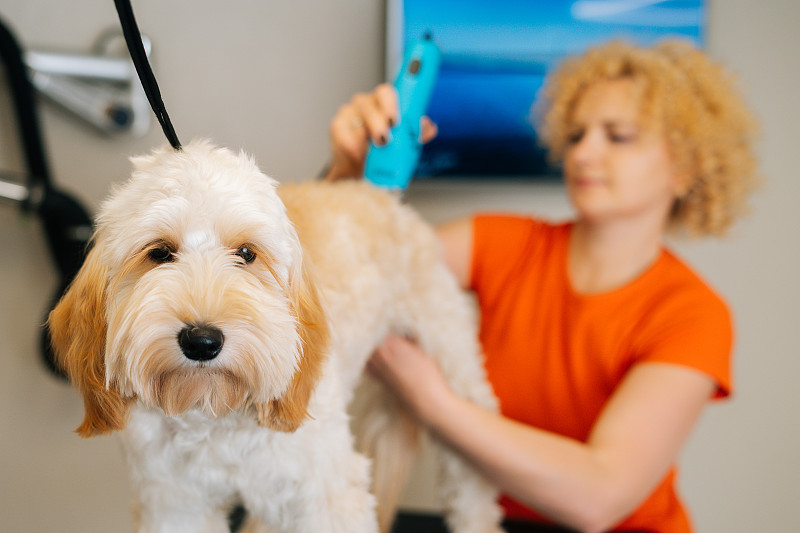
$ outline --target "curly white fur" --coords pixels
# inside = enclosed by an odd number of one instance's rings
[[[357,427],[362,450],[371,457],[378,512],[370,488],[370,461],[355,449],[346,412],[371,351],[389,331],[412,335],[437,360],[457,393],[491,409],[497,405],[484,376],[471,307],[442,262],[434,235],[418,216],[390,195],[363,183],[286,185],[279,189],[248,157],[195,140],[178,153],[166,148],[133,160],[134,174],[102,206],[89,258],[49,320],[58,359],[83,395],[87,415],[78,431],[83,437],[121,430],[137,500],[133,514],[139,532],[227,532],[226,512],[235,501],[242,501],[252,517],[272,532],[369,533],[389,529],[403,477],[413,453],[416,427],[381,387],[368,387],[371,397]],[[456,456],[439,447],[443,456],[440,489],[450,528],[459,533],[499,532],[500,513],[493,489]],[[208,327],[220,332],[219,352],[201,360],[190,358],[179,337],[188,326]]]

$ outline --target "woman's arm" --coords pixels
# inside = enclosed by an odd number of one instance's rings
[[[472,243],[472,236],[473,228],[471,219],[465,218],[440,225],[435,229],[443,248],[444,259],[448,267],[455,276],[461,288],[467,289],[471,281]]]
[[[713,380],[704,374],[681,366],[656,363],[642,363],[632,369],[602,412],[586,443],[577,441],[519,423],[484,410],[456,396],[445,382],[435,363],[415,345],[399,337],[388,337],[369,362],[370,372],[385,382],[408,404],[412,411],[438,438],[461,454],[503,491],[563,525],[587,532],[606,530],[629,515],[657,485],[673,462],[714,389]]]

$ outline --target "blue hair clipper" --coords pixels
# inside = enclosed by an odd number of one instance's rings
[[[424,39],[411,43],[408,47],[400,70],[394,84],[398,94],[399,121],[390,131],[390,137],[386,145],[380,146],[371,143],[366,159],[364,173],[366,178],[376,185],[391,189],[405,189],[412,178],[420,157],[422,146],[420,139],[420,120],[424,116],[432,94],[441,63],[441,53],[428,34]]]

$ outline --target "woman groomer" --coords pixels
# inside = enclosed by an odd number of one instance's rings
[[[500,400],[502,416],[487,412],[454,395],[431,360],[411,341],[390,335],[370,360],[370,371],[393,389],[437,437],[460,453],[501,489],[507,520],[554,524],[578,531],[643,531],[681,533],[692,531],[689,517],[676,490],[674,461],[707,402],[731,393],[730,364],[733,334],[730,313],[724,300],[664,244],[665,235],[721,236],[744,210],[746,198],[757,178],[753,149],[754,121],[728,75],[702,52],[685,43],[667,42],[648,49],[613,42],[565,62],[545,83],[540,132],[554,159],[562,164],[567,193],[576,213],[572,221],[560,223],[512,215],[482,214],[438,228],[447,262],[462,286],[475,292],[481,313],[480,337],[485,352],[488,375]],[[359,94],[339,110],[331,125],[333,159],[327,180],[361,176],[368,140],[383,142],[397,114],[394,89],[383,85],[368,94]],[[427,140],[436,135],[435,125],[425,119],[422,136]]]

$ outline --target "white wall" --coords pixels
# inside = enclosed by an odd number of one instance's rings
[[[800,491],[800,397],[794,383],[800,372],[796,331],[800,314],[800,240],[796,232],[800,224],[797,140],[800,136],[799,3],[778,1],[710,0],[709,51],[740,76],[744,90],[763,123],[762,161],[766,183],[755,199],[753,214],[724,241],[677,245],[679,250],[729,298],[737,319],[736,394],[730,402],[710,407],[684,453],[683,487],[701,533],[796,530],[799,517],[795,501]],[[327,158],[327,121],[352,92],[371,88],[382,76],[383,3],[377,0],[290,0],[220,2],[209,0],[140,0],[133,3],[141,29],[153,39],[155,67],[167,107],[182,141],[199,135],[253,153],[266,172],[284,181],[314,176]],[[21,217],[13,207],[0,204],[0,457],[0,531],[128,532],[128,494],[122,457],[113,437],[82,441],[70,433],[81,417],[80,398],[69,388],[47,375],[38,362],[38,329],[56,281],[37,221]],[[42,109],[47,145],[57,184],[72,191],[94,210],[112,182],[123,178],[128,170],[127,156],[165,142],[156,124],[146,137],[106,139],[47,104]],[[117,24],[111,0],[2,0],[0,17],[12,25],[23,45],[85,52],[102,31]],[[561,215],[569,212],[557,186],[527,185],[417,187],[409,197],[432,222],[479,209],[505,209]],[[8,97],[0,96],[0,170],[23,169]],[[427,492],[417,483],[407,501],[427,508]],[[4,73],[0,73],[0,95],[7,95]]]

